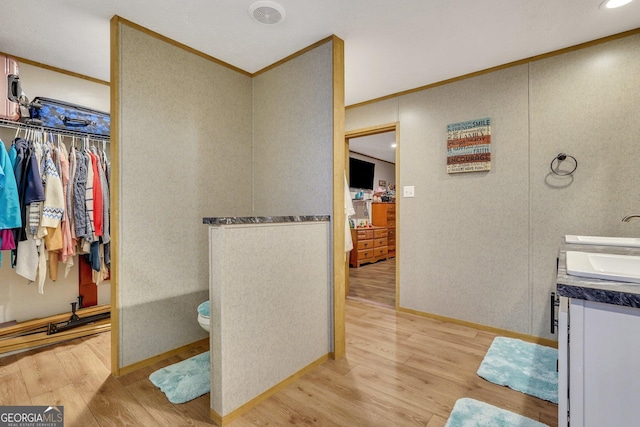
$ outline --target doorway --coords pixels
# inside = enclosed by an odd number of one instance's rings
[[[345,136],[347,155],[348,180],[355,214],[350,217],[351,232],[354,247],[350,254],[347,267],[346,290],[346,297],[352,299],[393,308],[397,307],[397,235],[396,187],[398,172],[396,157],[398,138],[397,123],[356,132],[348,132]]]

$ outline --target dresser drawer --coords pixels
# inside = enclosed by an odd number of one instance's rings
[[[360,250],[368,249],[372,249],[374,246],[373,240],[372,239],[370,240],[358,240],[357,245],[357,249]]]
[[[362,229],[358,229],[356,232],[357,236],[357,240],[362,240],[371,239],[375,236],[373,230]]]
[[[387,237],[388,235],[388,230],[385,228],[381,229],[375,229],[374,232],[374,239]]]
[[[390,244],[392,241],[395,242],[396,236],[396,230],[394,229],[389,229],[388,234],[388,240]]]
[[[382,247],[380,247],[374,248],[374,256],[377,257],[387,255],[388,251],[387,245]]]
[[[391,220],[388,220],[387,222],[387,226],[390,228],[394,228],[396,227],[396,223],[395,219]]]
[[[372,259],[374,255],[374,249],[372,248],[373,249],[359,250],[358,251],[357,259],[359,263],[360,262]]]
[[[373,240],[373,247],[375,248],[383,246],[387,246],[387,238],[379,238]]]
[[[387,211],[387,221],[391,220],[395,220],[396,216],[395,210],[396,209]]]

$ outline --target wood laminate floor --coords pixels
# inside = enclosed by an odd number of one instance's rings
[[[326,362],[229,424],[233,427],[303,425],[332,426],[415,426],[443,427],[457,398],[471,397],[543,422],[551,426],[557,425],[557,405],[487,382],[476,375],[476,371],[495,335],[487,332],[395,311],[381,306],[348,300],[346,304],[347,324],[347,354],[343,359]],[[22,353],[0,358],[0,405],[64,405],[66,427],[119,426],[201,426],[214,424],[209,420],[209,394],[185,404],[173,405],[147,378],[155,370],[206,350],[202,348],[192,350],[119,378],[110,376],[110,333],[104,333]]]
[[[390,307],[395,307],[396,289],[396,258],[389,259],[370,264],[364,264],[357,268],[349,267],[349,297],[353,299],[375,303]]]

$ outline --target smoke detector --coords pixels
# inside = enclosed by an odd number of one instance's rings
[[[283,21],[286,15],[283,7],[279,4],[273,1],[256,1],[250,5],[248,11],[251,17],[256,21],[262,24],[270,25],[277,24]]]

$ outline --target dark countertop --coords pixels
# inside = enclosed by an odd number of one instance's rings
[[[573,251],[627,255],[640,255],[640,248],[592,245],[567,244],[563,236],[559,252],[559,259],[557,277],[557,291],[560,296],[630,307],[640,308],[640,284],[636,284],[568,275],[566,271],[566,251]]]
[[[282,223],[307,222],[323,222],[330,221],[330,215],[312,215],[308,216],[278,216],[256,217],[207,217],[203,218],[203,224],[212,225],[223,225],[246,224]]]

